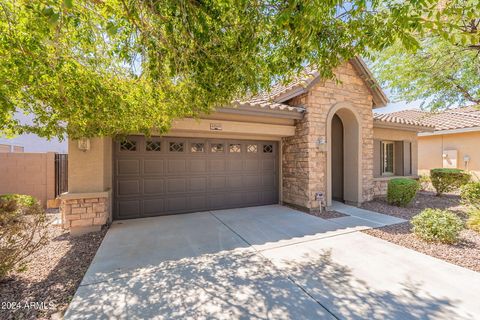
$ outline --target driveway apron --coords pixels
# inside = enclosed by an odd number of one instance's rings
[[[480,312],[480,274],[358,232],[363,229],[385,225],[389,218],[366,212],[354,212],[354,216],[325,220],[279,205],[266,206],[140,219],[115,222],[108,232],[65,315],[67,319],[320,319],[474,319]]]

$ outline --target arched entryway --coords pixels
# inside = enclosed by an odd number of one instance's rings
[[[344,129],[342,121],[339,116],[335,114],[332,119],[332,150],[331,154],[332,160],[332,172],[331,176],[332,180],[332,200],[344,202],[344,140],[343,133]]]
[[[341,103],[332,107],[327,118],[327,142],[328,146],[327,161],[327,205],[331,205],[332,200],[340,201],[352,204],[358,204],[362,202],[361,183],[361,128],[359,118],[354,108],[348,103]]]

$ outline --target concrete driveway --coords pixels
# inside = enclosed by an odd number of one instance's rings
[[[107,234],[65,315],[67,319],[329,319],[473,319],[480,314],[480,274],[361,233],[362,229],[398,222],[394,218],[357,211],[357,216],[325,220],[281,206],[269,206],[226,210],[114,222]]]

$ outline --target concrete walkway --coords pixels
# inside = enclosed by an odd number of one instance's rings
[[[328,220],[344,225],[355,225],[359,226],[363,223],[368,229],[369,227],[374,228],[379,227],[406,222],[406,220],[372,211],[348,205],[338,202],[334,201],[330,209],[347,215],[350,217],[343,217],[331,219]]]
[[[473,319],[480,314],[480,274],[358,232],[371,224],[382,225],[388,217],[355,210],[349,220],[325,220],[281,206],[266,206],[114,222],[107,234],[65,315],[67,319],[314,319]],[[346,206],[334,210],[352,210]]]

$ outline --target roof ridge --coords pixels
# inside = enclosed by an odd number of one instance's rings
[[[448,112],[444,112],[447,113],[454,114],[464,116],[471,117],[475,118],[480,119],[480,114],[472,114],[472,112],[466,112],[450,111],[446,111]]]

